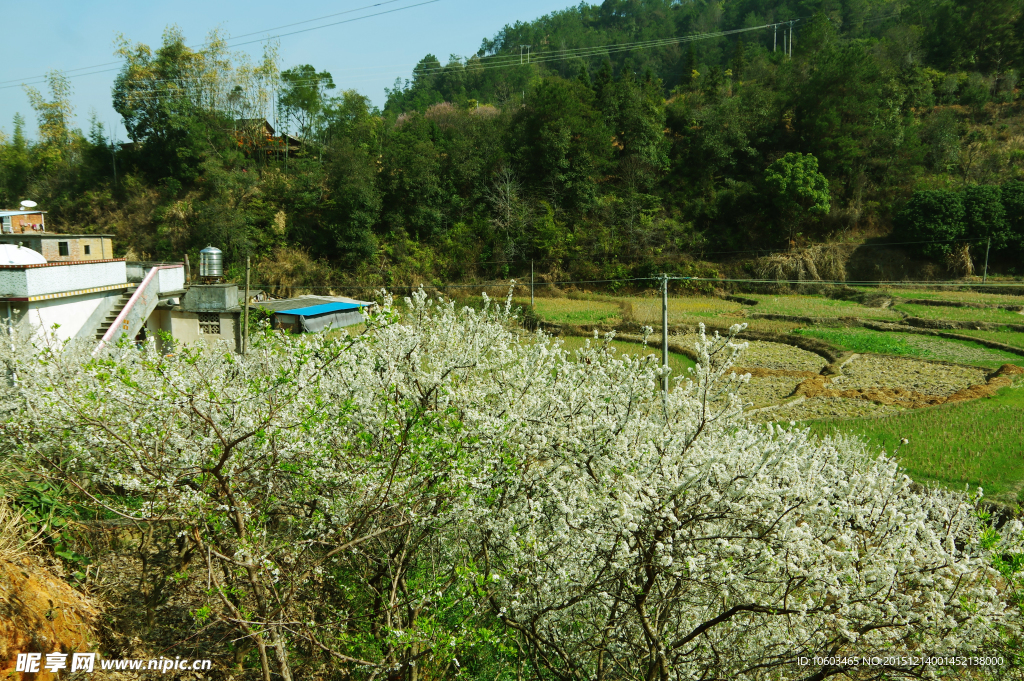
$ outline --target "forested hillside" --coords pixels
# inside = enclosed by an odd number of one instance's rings
[[[1017,89],[1024,48],[1022,0],[843,0],[688,2],[606,0],[503,28],[471,58],[425,56],[410,76],[390,89],[382,111],[317,65],[280,65],[273,48],[257,63],[231,53],[216,33],[202,50],[189,49],[182,34],[170,28],[157,48],[125,41],[118,52],[126,61],[111,95],[133,141],[114,145],[98,122],[85,132],[68,127],[75,96],[62,74],[52,74],[50,93],[29,92],[39,131],[30,142],[25,119],[19,117],[0,140],[0,204],[11,207],[28,196],[50,211],[48,223],[62,230],[113,233],[122,252],[147,259],[178,259],[211,243],[220,246],[234,267],[252,255],[265,282],[399,284],[520,275],[534,262],[545,276],[595,278],[642,276],[655,271],[713,271],[708,262],[736,261],[812,244],[883,238],[908,245],[914,255],[934,261],[936,274],[965,274],[991,239],[994,265],[1010,273],[1024,241],[1023,207],[1024,125]]]

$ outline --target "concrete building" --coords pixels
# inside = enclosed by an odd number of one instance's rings
[[[0,244],[7,244],[29,248],[39,253],[50,262],[64,261],[103,260],[113,260],[113,244],[111,235],[31,233],[0,234]]]
[[[141,283],[128,282],[125,260],[121,259],[47,261],[35,250],[3,243],[0,247],[0,312],[6,321],[41,342],[86,339],[103,345],[115,342],[122,336],[134,337],[149,323],[151,313],[161,301],[171,302],[184,293],[184,267],[176,263],[151,267]]]
[[[46,234],[42,226],[42,212],[0,211],[0,217],[6,217],[0,237],[0,318],[38,343],[81,339],[94,344],[96,353],[126,337],[132,341],[155,337],[161,351],[172,352],[175,345],[203,340],[211,344],[225,342],[237,351],[241,351],[243,296],[237,285],[221,283],[187,284],[183,263],[131,262],[113,256],[113,244],[110,235]],[[340,297],[305,297],[268,302],[261,291],[251,291],[249,302],[273,312],[276,327],[303,333],[360,323],[359,308],[370,304]]]

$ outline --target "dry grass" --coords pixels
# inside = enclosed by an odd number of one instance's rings
[[[9,507],[6,502],[0,499],[0,559],[12,561],[27,554],[29,545],[33,542],[31,538],[27,540],[24,535],[26,525],[21,515]]]
[[[276,250],[273,259],[262,260],[256,267],[256,279],[267,293],[275,297],[284,298],[313,293],[325,293],[324,287],[330,285],[332,270],[326,263],[315,260],[307,253],[301,249],[284,247]]]
[[[970,251],[968,244],[963,244],[954,248],[946,257],[945,262],[947,269],[954,273],[958,277],[970,276],[974,274],[974,266]]]
[[[819,244],[807,249],[790,253],[781,253],[763,257],[754,262],[754,267],[758,278],[779,281],[845,281],[847,277],[846,263],[847,257],[840,246],[833,244]]]

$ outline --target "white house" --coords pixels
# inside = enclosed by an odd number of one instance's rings
[[[84,338],[102,345],[114,342],[124,335],[134,338],[149,322],[159,303],[172,304],[184,293],[184,266],[178,263],[151,265],[139,282],[129,282],[125,260],[113,258],[68,259],[62,255],[59,260],[49,261],[38,251],[26,246],[0,242],[0,313],[8,324],[16,325],[38,340]],[[105,251],[109,245],[101,243],[100,248]]]

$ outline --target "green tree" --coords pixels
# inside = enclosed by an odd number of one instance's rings
[[[951,253],[957,241],[963,238],[966,230],[964,203],[961,193],[942,190],[915,192],[902,211],[896,215],[894,237],[900,242],[905,242],[912,250],[916,250],[928,257],[941,257]]]
[[[1001,249],[1007,246],[1011,238],[1011,233],[1007,220],[1000,187],[995,185],[978,185],[965,187],[963,196],[965,227],[965,237],[973,240],[975,244],[980,245],[990,240],[993,247]]]
[[[942,68],[954,69],[975,67],[988,71],[1001,72],[1006,69],[1020,66],[1021,50],[1022,6],[1018,0],[946,0],[937,5],[926,19],[930,27],[927,43],[932,60]]]
[[[733,58],[730,63],[730,67],[734,78],[737,82],[741,80],[746,67],[746,49],[743,40],[739,39],[736,48]]]
[[[830,209],[829,181],[819,172],[817,159],[812,155],[791,152],[771,164],[764,172],[764,182],[769,196],[776,209],[782,214],[782,227],[787,232],[790,245],[794,243],[797,230],[802,222],[809,217],[828,214]]]
[[[1001,188],[1001,197],[1009,236],[1010,246],[1018,255],[1024,248],[1024,182],[1017,180],[1011,180],[1004,183]]]
[[[307,64],[294,67],[281,73],[282,88],[278,96],[277,104],[280,118],[285,124],[285,129],[289,129],[289,125],[294,125],[300,137],[305,140],[323,142],[319,134],[326,124],[325,112],[329,104],[327,93],[336,87],[331,74],[326,71],[317,72],[313,66]]]
[[[5,206],[15,206],[24,195],[30,179],[31,167],[29,144],[25,136],[25,122],[23,116],[15,114],[13,121],[13,129],[11,137],[6,137],[0,130],[0,202]]]
[[[64,74],[56,71],[51,71],[46,78],[51,95],[49,101],[35,88],[26,86],[25,90],[31,105],[37,116],[40,139],[40,146],[36,153],[43,166],[59,165],[64,162],[69,149],[75,141],[76,133],[72,128],[72,122],[74,115],[74,107],[71,100],[72,90],[70,83]]]
[[[528,97],[525,106],[517,117],[513,141],[519,160],[525,171],[522,176],[529,179],[536,188],[550,195],[567,208],[585,210],[593,204],[598,192],[597,177],[605,168],[612,152],[612,136],[594,105],[594,94],[577,81],[568,81],[556,76],[543,80]]]

